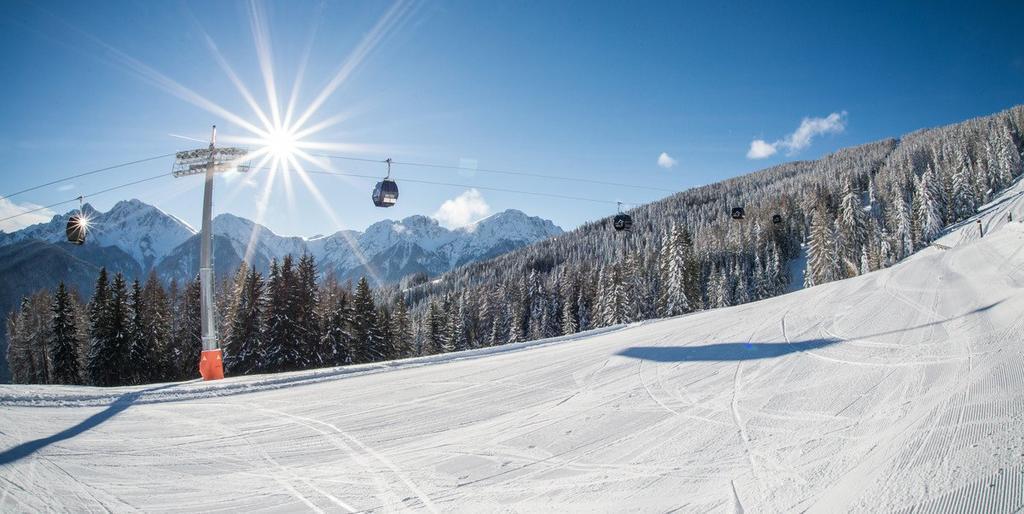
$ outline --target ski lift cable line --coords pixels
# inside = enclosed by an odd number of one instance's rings
[[[78,202],[84,198],[88,198],[100,195],[120,189],[166,177],[171,177],[171,174],[164,172],[161,174],[133,181],[75,197],[71,199],[31,209],[0,219],[1,223],[25,215],[41,211],[62,205],[74,202]]]
[[[9,194],[3,195],[0,199],[8,199],[18,195],[36,190],[70,180],[129,166],[173,156],[176,154],[174,153],[160,155],[146,158],[113,165],[79,173],[17,191]]]
[[[432,168],[479,172],[484,173],[524,176],[594,184],[674,193],[679,192],[671,189],[590,179],[546,174],[522,171],[492,169],[488,168],[476,168],[461,166],[393,160],[391,164]],[[365,162],[384,162],[383,160],[328,154],[321,154],[311,153],[311,156]]]
[[[582,201],[605,204],[613,204],[620,203],[627,205],[637,206],[642,204],[633,202],[619,202],[615,201],[551,193],[484,186],[455,183],[403,178],[401,182],[407,182],[450,187],[466,188],[499,192],[537,196]],[[341,172],[321,170],[305,170],[305,173],[312,174],[370,179],[375,180],[379,179],[378,176]]]

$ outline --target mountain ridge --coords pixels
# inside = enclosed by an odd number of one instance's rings
[[[215,242],[227,248],[217,248],[215,258],[225,262],[214,264],[220,272],[230,271],[244,260],[261,269],[266,269],[271,261],[289,255],[312,254],[316,259],[322,272],[331,273],[341,278],[354,278],[358,274],[368,274],[378,284],[394,282],[410,273],[423,272],[435,275],[469,262],[490,257],[541,239],[561,234],[562,229],[549,220],[527,215],[520,210],[510,209],[492,215],[464,227],[450,229],[440,226],[436,219],[416,214],[399,220],[386,219],[375,223],[363,230],[340,230],[331,234],[308,237],[279,235],[255,221],[229,213],[221,213],[212,220]],[[141,274],[154,270],[164,280],[191,278],[196,264],[183,261],[198,261],[198,232],[180,219],[138,199],[118,201],[109,211],[101,212],[86,203],[81,210],[90,220],[90,233],[85,247],[115,247],[127,254],[135,261]],[[64,241],[64,226],[71,215],[80,210],[55,215],[51,220],[11,232],[0,232],[0,248],[31,240],[58,245]],[[407,261],[397,264],[389,261],[389,255],[403,257]],[[369,268],[382,267],[389,271],[380,273]]]

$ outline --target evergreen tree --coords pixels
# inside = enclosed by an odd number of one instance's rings
[[[709,298],[712,308],[718,308],[727,307],[732,305],[731,296],[729,289],[728,280],[721,268],[716,268],[711,275],[709,286]]]
[[[300,353],[297,366],[301,368],[305,368],[323,365],[319,358],[317,350],[322,336],[320,332],[321,322],[319,318],[317,306],[318,298],[317,299],[316,268],[314,258],[308,254],[304,254],[300,259],[297,267],[296,280],[296,286],[293,292],[295,313],[294,318],[300,344]]]
[[[352,332],[355,343],[354,363],[365,363],[383,360],[384,356],[384,349],[381,341],[375,304],[366,277],[361,277],[357,286],[353,302],[353,315]]]
[[[847,269],[853,271],[847,275],[855,275],[858,269],[858,264],[861,248],[866,240],[866,225],[860,192],[856,190],[853,183],[849,182],[840,204],[838,223],[838,240],[840,244],[840,257],[846,265]]]
[[[352,310],[346,294],[338,293],[337,297],[327,319],[321,348],[323,349],[321,358],[326,365],[333,366],[341,366],[351,364],[353,360],[353,348],[354,344],[351,332],[353,317]]]
[[[905,191],[901,189],[893,198],[892,213],[892,226],[894,226],[893,236],[894,242],[893,249],[897,259],[901,259],[913,252],[913,234],[911,221],[912,215],[905,199]]]
[[[51,384],[81,384],[81,375],[79,366],[80,358],[79,351],[81,344],[79,337],[79,331],[76,321],[76,312],[74,301],[62,281],[59,284],[53,300],[51,334],[49,349],[49,359],[52,367]]]
[[[560,295],[562,299],[561,334],[566,335],[577,333],[578,329],[577,312],[578,312],[577,297],[573,289],[573,283],[568,274],[564,273],[561,280]]]
[[[915,183],[918,190],[916,195],[919,200],[916,213],[917,223],[920,228],[921,240],[925,243],[930,243],[940,234],[942,227],[939,211],[938,196],[934,188],[935,176],[930,165],[919,181]]]
[[[50,383],[52,374],[48,349],[51,337],[52,314],[51,309],[52,299],[44,289],[22,299],[20,309],[8,318],[8,339],[7,362],[12,374],[12,380],[16,383],[26,383],[41,384]]]
[[[453,351],[461,351],[469,349],[469,344],[466,332],[466,323],[468,314],[465,305],[465,296],[460,294],[451,312],[450,329],[449,341],[451,341]]]
[[[975,213],[976,209],[974,190],[968,167],[964,166],[959,168],[953,173],[952,180],[952,210],[953,216],[951,223],[963,220],[971,216]]]
[[[155,372],[158,368],[161,357],[149,330],[154,325],[150,317],[151,309],[145,302],[142,288],[138,281],[134,279],[128,301],[128,360],[130,372],[128,377],[131,384],[141,384],[148,383],[154,379]]]
[[[151,271],[142,289],[142,305],[145,313],[143,317],[143,332],[148,339],[150,347],[153,352],[153,357],[150,362],[151,368],[145,372],[146,381],[150,382],[164,380],[168,377],[169,348],[172,335],[171,326],[171,305],[167,294],[155,273]]]
[[[411,328],[411,323],[407,308],[404,300],[400,298],[396,298],[392,308],[392,332],[394,339],[393,354],[393,358],[404,358],[412,355],[413,345],[413,338]]]
[[[99,386],[116,386],[130,383],[132,377],[130,357],[131,342],[130,335],[130,318],[129,295],[123,275],[117,273],[110,287],[109,295],[104,308],[98,308],[99,316],[94,326],[94,333],[89,352],[87,368],[91,384]],[[101,288],[98,284],[93,300],[99,305],[101,292]],[[102,273],[100,283],[107,277]]]
[[[7,336],[6,363],[11,374],[12,383],[30,383],[32,374],[34,376],[33,364],[30,358],[30,348],[24,338],[24,334],[19,325],[20,310],[26,308],[27,298],[23,298],[19,310],[9,312],[6,318],[6,332]]]
[[[663,259],[666,261],[664,265],[665,275],[662,281],[663,298],[662,303],[664,308],[662,316],[673,316],[690,311],[690,303],[687,294],[687,249],[685,245],[684,235],[680,226],[673,224],[669,238],[662,253]]]
[[[303,309],[298,305],[300,296],[296,292],[298,280],[291,256],[287,255],[283,259],[279,267],[272,263],[268,286],[269,296],[267,311],[265,361],[258,367],[270,372],[294,371],[302,368],[306,361],[305,349],[306,341],[298,323],[298,319]]]
[[[225,366],[230,373],[243,374],[261,371],[260,367],[265,361],[263,340],[264,336],[263,327],[265,312],[265,285],[262,275],[254,268],[250,268],[243,279],[241,288],[237,295],[233,316],[229,323],[230,327],[228,336],[225,340]]]
[[[201,289],[198,276],[186,283],[183,291],[177,297],[175,312],[175,326],[167,354],[168,371],[172,380],[188,380],[198,377],[198,366],[202,350],[201,317]]]
[[[395,347],[395,342],[394,323],[390,311],[385,304],[381,304],[377,310],[378,332],[380,344],[382,351],[382,360],[392,360],[398,357]]]
[[[808,260],[805,275],[805,287],[823,284],[838,279],[838,265],[836,253],[836,242],[831,219],[825,207],[819,207],[812,218],[810,235],[807,246]]]
[[[451,351],[453,347],[449,338],[450,336],[449,323],[443,307],[438,305],[437,301],[432,301],[428,309],[427,314],[426,329],[427,333],[426,338],[426,354],[436,354],[445,353]]]

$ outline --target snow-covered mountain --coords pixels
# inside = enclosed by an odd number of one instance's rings
[[[365,275],[378,282],[393,282],[411,273],[439,274],[463,264],[495,256],[510,250],[562,233],[561,229],[548,220],[529,216],[517,210],[506,210],[465,227],[452,230],[442,227],[432,218],[416,215],[400,220],[383,220],[372,225],[364,232],[347,230],[328,235],[309,238],[279,235],[251,220],[226,213],[213,219],[216,267],[221,272],[229,271],[244,260],[261,269],[266,269],[272,260],[307,253],[315,257],[321,271],[332,273],[343,279]],[[138,200],[118,202],[109,212],[99,212],[87,204],[82,209],[89,216],[91,228],[86,246],[116,247],[133,258],[142,272],[153,270],[166,279],[191,277],[195,273],[199,245],[196,230],[177,218]],[[54,217],[50,222],[34,225],[12,233],[0,233],[0,248],[34,239],[58,245],[64,238],[64,227],[71,214],[76,211]]]
[[[108,212],[99,212],[87,203],[81,209],[89,220],[89,244],[100,246],[114,246],[128,254],[145,270],[153,268],[173,250],[195,234],[196,230],[181,220],[137,199],[119,201]],[[23,241],[34,240],[56,243],[65,241],[65,228],[70,215],[78,213],[76,209],[65,214],[54,216],[49,222],[33,225],[11,233],[0,232],[0,247]]]

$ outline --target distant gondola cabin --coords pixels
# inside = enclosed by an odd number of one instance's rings
[[[621,213],[615,216],[613,220],[613,225],[616,231],[622,231],[631,229],[633,222],[631,216],[627,214]]]
[[[78,215],[74,215],[69,218],[66,227],[66,236],[69,243],[77,245],[83,245],[86,239],[86,230],[87,224],[86,219]]]
[[[734,207],[731,212],[732,219],[740,220],[745,218],[745,212],[743,207]]]

